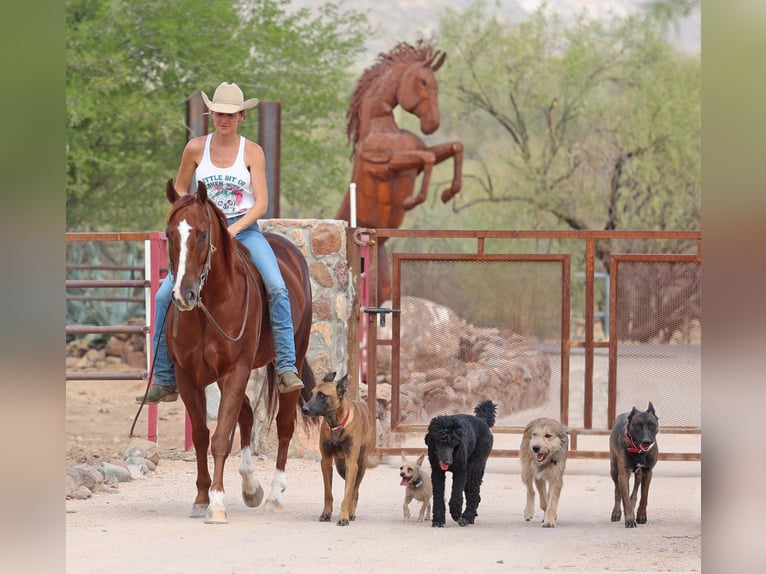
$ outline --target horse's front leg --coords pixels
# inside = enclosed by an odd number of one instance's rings
[[[442,202],[446,203],[456,195],[462,189],[462,173],[463,153],[464,147],[462,143],[457,141],[447,143],[428,148],[436,155],[435,164],[438,165],[450,157],[454,157],[453,177],[450,186],[442,191],[441,198]]]
[[[241,445],[239,473],[242,479],[242,497],[245,504],[249,507],[258,507],[263,499],[264,491],[255,475],[252,453],[251,440],[251,436],[253,424],[253,412],[247,395],[243,400],[239,418],[239,422]]]
[[[273,510],[283,510],[282,494],[287,486],[286,465],[290,443],[294,433],[297,403],[300,393],[279,394],[279,407],[276,417],[278,441],[278,450],[275,470],[271,484],[271,488],[264,505]],[[268,384],[276,384],[276,382],[269,381]]]
[[[228,522],[224,501],[224,490],[223,481],[225,464],[230,452],[235,426],[241,412],[249,370],[240,370],[219,379],[219,385],[221,389],[221,399],[218,415],[218,423],[211,439],[211,451],[214,463],[212,482],[210,489],[210,501],[206,514],[205,522],[209,524],[219,524]]]
[[[209,490],[212,481],[209,472],[207,455],[209,443],[209,430],[207,426],[206,401],[204,389],[197,388],[181,370],[177,368],[177,386],[189,416],[192,428],[192,440],[196,456],[197,476],[196,484],[197,492],[190,517],[195,518],[204,517],[209,504]]]

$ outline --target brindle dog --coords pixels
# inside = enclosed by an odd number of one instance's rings
[[[621,504],[625,511],[625,528],[634,528],[639,524],[645,524],[647,520],[647,510],[648,494],[653,472],[659,453],[656,438],[658,430],[658,420],[652,403],[649,401],[647,411],[640,411],[634,407],[630,413],[624,413],[616,417],[610,436],[610,458],[611,476],[615,485],[615,500],[610,521],[617,522],[621,517]],[[635,474],[635,481],[632,492],[628,497],[630,473]],[[637,511],[634,512],[639,485],[641,489],[641,498]]]
[[[319,520],[328,523],[331,519],[333,502],[332,487],[332,468],[333,460],[339,474],[345,481],[345,490],[337,526],[346,526],[355,519],[360,485],[367,469],[377,466],[377,460],[370,456],[374,443],[374,427],[371,423],[366,403],[360,400],[351,400],[347,395],[347,376],[343,376],[338,382],[332,382],[336,373],[332,373],[324,378],[322,383],[313,390],[312,397],[301,409],[305,416],[324,416],[324,421],[320,433],[321,466],[324,485],[324,507]]]

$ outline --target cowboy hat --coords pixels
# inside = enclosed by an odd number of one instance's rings
[[[245,101],[242,91],[237,84],[224,82],[219,85],[215,91],[212,102],[208,97],[203,90],[201,94],[204,102],[208,109],[213,112],[224,113],[234,113],[253,108],[258,105],[259,101],[257,98],[252,98]]]

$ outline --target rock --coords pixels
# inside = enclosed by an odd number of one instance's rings
[[[84,486],[92,492],[103,490],[103,477],[101,473],[92,466],[85,464],[78,464],[66,470],[67,475],[72,477],[76,482],[78,486]]]
[[[132,465],[135,465],[141,467],[146,467],[148,471],[153,471],[156,469],[156,465],[150,460],[144,457],[138,456],[130,456],[125,459],[125,462],[128,468]]]
[[[144,479],[149,472],[149,469],[144,465],[129,464],[128,467],[132,479]]]
[[[475,327],[459,317],[453,310],[428,300],[414,297],[402,297],[400,329],[400,361],[401,421],[411,423],[428,422],[422,418],[457,412],[472,412],[478,397],[490,398],[498,404],[498,418],[541,405],[547,399],[551,376],[550,362],[544,353],[532,347],[525,338],[508,330]],[[378,373],[391,375],[391,346],[380,346],[376,355]],[[392,337],[390,325],[379,330],[378,338],[387,339]],[[383,402],[386,407],[391,397],[386,397]],[[384,390],[379,381],[377,389]],[[391,306],[387,301],[382,307]]]
[[[126,465],[118,465],[107,462],[105,462],[100,465],[105,471],[111,474],[115,478],[117,482],[127,482],[131,480],[131,475],[129,470]]]
[[[156,443],[142,438],[134,437],[129,444],[125,453],[125,457],[136,456],[148,459],[154,463],[155,465],[159,463],[159,454]]]

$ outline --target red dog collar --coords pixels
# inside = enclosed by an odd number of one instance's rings
[[[645,448],[641,445],[636,445],[633,440],[628,431],[628,426],[626,423],[624,430],[625,439],[627,444],[627,452],[632,453],[639,453],[648,451],[652,447],[654,443]]]
[[[328,425],[325,426],[325,429],[332,431],[330,432],[335,432],[342,431],[347,423],[350,415],[350,407],[349,407],[343,420],[339,425],[335,427],[331,427]]]

